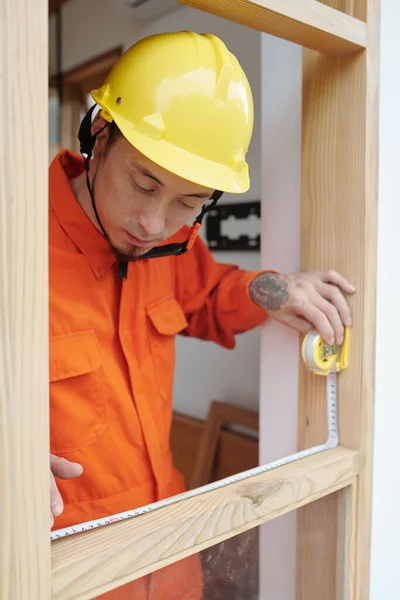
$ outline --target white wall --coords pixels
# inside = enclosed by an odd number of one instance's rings
[[[400,218],[399,172],[400,158],[400,70],[399,66],[400,48],[400,5],[398,0],[382,0],[381,54],[379,162],[378,270],[377,293],[376,372],[373,469],[372,539],[370,600],[398,600],[400,596],[399,542],[400,538],[400,453],[398,444],[400,416],[400,389],[398,375],[400,328],[399,310],[400,302],[400,275],[398,253]]]
[[[248,77],[253,91],[255,107],[255,129],[248,156],[251,178],[251,189],[244,196],[224,195],[224,201],[246,200],[260,200],[260,98],[261,94],[260,71],[260,33],[194,9],[183,6],[155,21],[151,25],[136,21],[131,11],[115,0],[70,0],[63,10],[63,69],[68,70],[100,53],[119,45],[127,48],[140,38],[158,32],[191,29],[201,32],[209,32],[220,36],[240,61]],[[193,416],[205,419],[210,399],[228,401],[257,410],[259,402],[259,329],[239,336],[235,350],[228,351],[209,343],[179,338],[177,342],[177,368],[174,395],[176,409]],[[213,252],[217,261],[233,263],[247,269],[259,269],[259,252]]]
[[[262,222],[262,237],[261,266],[265,268],[273,264],[278,271],[285,273],[298,272],[300,267],[301,142],[302,64],[302,49],[294,44],[263,34],[261,43],[262,57],[262,142],[262,166],[261,189],[263,215]],[[263,328],[261,341],[260,408],[260,463],[267,463],[297,451],[297,426],[299,343],[298,334],[272,321]],[[262,526],[260,533],[260,600],[295,600],[296,546],[296,513],[291,513]]]

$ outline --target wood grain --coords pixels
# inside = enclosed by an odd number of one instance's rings
[[[0,217],[1,249],[0,284],[0,435],[0,596],[1,600],[49,600],[51,595],[50,576],[48,386],[48,278],[47,274],[48,124],[47,115],[48,93],[47,81],[48,7],[44,0],[28,1],[3,0],[0,4]]]
[[[351,485],[342,492],[342,515],[343,519],[342,526],[342,535],[339,536],[340,550],[343,554],[343,561],[340,562],[341,568],[338,569],[340,586],[340,593],[343,589],[343,593],[338,596],[339,600],[355,600],[356,589],[357,565],[357,520],[358,498],[358,478],[355,478]]]
[[[358,472],[358,453],[344,448],[337,448],[266,473],[191,498],[187,498],[156,511],[122,522],[54,542],[52,552],[53,576],[53,600],[77,599],[84,600],[114,588],[201,550],[211,545],[224,540],[302,506],[305,502],[313,502],[324,496],[349,485]]]
[[[362,55],[343,58],[329,58],[310,51],[304,51],[303,89],[302,232],[302,270],[311,271],[334,268],[350,280],[360,292],[363,282],[365,239],[364,223],[365,161],[365,71]],[[325,499],[316,505],[304,507],[298,514],[297,600],[336,600],[338,593],[336,574],[337,570],[337,545],[339,509],[339,497]],[[339,430],[341,443],[354,448],[359,447],[362,358],[361,352],[353,350],[362,346],[363,293],[358,293],[351,301],[354,319],[351,344],[350,369],[338,377]],[[325,400],[324,382],[301,369],[299,403],[299,447],[304,448],[321,441],[321,433],[326,431]],[[318,570],[313,558],[318,557]]]
[[[367,20],[367,0],[317,0],[320,2],[335,9],[343,12],[358,19],[365,21]]]
[[[177,0],[183,4],[205,11],[249,27],[329,55],[336,56],[348,54],[366,47],[366,24],[361,21],[314,0],[217,0]]]
[[[302,269],[309,271],[334,268],[356,285],[357,293],[350,301],[354,320],[350,353],[350,369],[339,376],[339,431],[341,444],[361,451],[362,467],[358,484],[357,537],[357,600],[366,600],[368,596],[369,547],[370,537],[374,372],[375,295],[376,279],[377,153],[378,79],[379,47],[376,37],[379,30],[378,2],[371,0],[369,4],[370,15],[368,21],[368,50],[351,57],[331,58],[306,50],[304,57],[302,201]],[[332,522],[339,519],[340,503],[339,496],[336,503],[326,498],[316,506],[308,506],[300,510],[298,516],[298,600],[318,600],[327,577],[336,582],[323,596],[325,600],[336,600],[339,590],[336,578],[337,564],[332,558],[341,559],[337,552],[337,537],[332,531]],[[323,393],[321,382],[302,371],[300,381],[299,431],[299,447],[307,447],[319,438],[326,422],[321,410]],[[312,554],[325,555],[325,563],[315,572]]]
[[[305,50],[304,58],[303,129],[302,200],[302,270],[311,271],[334,268],[350,280],[360,292],[363,286],[365,235],[364,227],[365,203],[365,82],[359,79],[365,77],[364,57],[358,56],[341,59],[333,59]],[[304,507],[298,514],[298,545],[297,600],[318,600],[321,596],[326,600],[336,600],[338,593],[336,576],[337,532],[339,502],[337,497],[324,500],[317,505]],[[362,347],[363,293],[358,293],[351,301],[354,319],[351,347],[350,370],[339,375],[339,429],[341,443],[357,449],[360,441],[360,417],[362,358],[361,352],[353,349]],[[325,401],[323,382],[302,370],[300,375],[299,444],[301,448],[314,444],[324,430],[326,418],[321,409]],[[319,568],[315,569],[314,555],[319,557]]]

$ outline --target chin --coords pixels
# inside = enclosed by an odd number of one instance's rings
[[[128,248],[123,248],[112,245],[113,250],[119,261],[124,262],[132,262],[140,258],[153,248],[142,248],[138,246],[131,246]]]

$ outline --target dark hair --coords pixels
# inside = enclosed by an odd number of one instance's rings
[[[108,139],[104,154],[107,156],[111,149],[122,135],[121,131],[120,130],[116,124],[113,120],[108,127],[109,133],[109,139]]]

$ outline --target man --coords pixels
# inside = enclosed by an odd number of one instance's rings
[[[344,327],[352,323],[344,293],[354,293],[354,288],[336,272],[282,275],[272,272],[246,272],[233,266],[216,264],[203,242],[196,235],[204,214],[224,192],[243,193],[250,187],[246,157],[253,126],[253,107],[250,86],[236,58],[216,36],[183,32],[154,36],[141,41],[123,55],[93,98],[101,109],[91,124],[91,110],[82,122],[80,136],[83,159],[66,151],[59,154],[50,167],[50,423],[52,487],[51,514],[56,529],[131,509],[184,491],[183,479],[173,466],[169,444],[174,363],[174,339],[177,334],[198,337],[233,349],[236,335],[262,324],[268,316],[302,332],[316,326],[328,342],[342,342]],[[194,558],[133,584],[127,598],[173,600],[201,597],[201,579],[195,577]],[[191,229],[185,224],[198,217]]]

